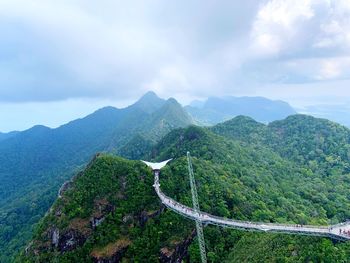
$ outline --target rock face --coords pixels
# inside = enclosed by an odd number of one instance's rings
[[[118,251],[110,257],[106,258],[103,258],[93,257],[93,262],[98,263],[116,263],[121,262],[122,259],[125,252],[126,252],[127,248],[123,248]]]
[[[176,246],[175,249],[170,249],[166,247],[162,248],[160,251],[160,262],[165,263],[179,263],[183,261],[185,259],[187,259],[186,262],[190,262],[188,252],[188,248],[196,235],[196,231],[194,230],[193,230],[186,240],[185,240]]]
[[[91,222],[91,226],[93,230],[94,229],[102,223],[105,219],[105,217],[103,216],[101,217],[96,217],[98,218],[93,217],[90,222]]]
[[[25,253],[28,254],[30,252],[32,244],[34,243],[32,242],[30,242],[25,248]]]
[[[54,247],[58,247],[59,241],[59,237],[60,237],[59,233],[59,229],[55,228],[53,230],[52,228],[51,234],[51,238],[52,242],[51,242]]]
[[[160,261],[163,262],[173,262],[171,261],[173,256],[173,255],[175,251],[174,249],[170,249],[166,247],[165,247],[160,250]]]
[[[68,182],[64,182],[62,186],[60,188],[58,192],[58,198],[62,198],[62,197],[65,191],[66,192],[72,185],[72,181],[66,181]]]
[[[74,250],[75,248],[84,244],[86,240],[86,237],[82,234],[76,230],[70,229],[63,233],[60,233],[59,229],[55,227],[52,227],[49,232],[49,234],[51,242],[51,246],[57,249],[58,251],[63,252]]]
[[[58,240],[58,244],[57,247],[60,252],[64,252],[73,250],[78,247],[84,244],[86,240],[86,237],[79,232],[75,230],[68,230],[67,232],[61,235]]]
[[[107,200],[104,199],[100,200],[96,200],[95,205],[95,211],[90,219],[90,225],[88,219],[75,219],[70,221],[70,225],[64,229],[60,229],[56,226],[52,226],[48,229],[47,233],[48,245],[62,253],[76,249],[78,247],[82,246],[91,234],[93,230],[103,222],[108,214],[113,212],[115,210],[115,206],[111,205]],[[61,207],[57,207],[55,212],[54,210],[49,211],[57,217],[62,217],[62,212]],[[60,193],[64,192],[69,186],[70,182],[66,182],[61,188]],[[32,250],[28,247],[27,253]],[[42,245],[45,247],[46,245]]]
[[[124,255],[131,242],[128,238],[122,238],[118,240],[107,245],[106,247],[94,250],[91,254],[92,258],[95,263],[114,263],[121,262],[122,258]]]
[[[110,213],[111,213],[115,210],[115,206],[109,204],[107,200],[101,199],[103,200],[97,200],[95,203],[95,212],[90,220],[91,227],[93,230],[98,226],[104,221],[106,216]]]
[[[141,214],[139,216],[139,220],[140,224],[142,227],[145,226],[145,225],[150,218],[153,218],[159,215],[164,211],[165,207],[166,206],[162,206],[161,208],[153,213],[149,213],[145,211],[141,212]]]

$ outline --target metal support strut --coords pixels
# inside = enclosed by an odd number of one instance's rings
[[[188,171],[189,173],[191,190],[193,207],[194,211],[199,214],[200,211],[198,199],[198,195],[194,177],[193,169],[190,154],[190,152],[187,152]],[[196,228],[199,245],[201,259],[202,263],[207,263],[206,253],[204,236],[203,231],[203,226],[201,220],[197,219],[196,220]]]

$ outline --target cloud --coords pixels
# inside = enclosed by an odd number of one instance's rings
[[[229,1],[223,1],[219,4],[201,1],[168,3],[161,1],[105,1],[97,3],[93,1],[67,1],[13,0],[0,5],[0,37],[6,40],[0,52],[0,81],[2,85],[0,92],[0,101],[52,101],[70,98],[93,97],[109,97],[128,98],[140,95],[147,86],[152,87],[151,83],[163,86],[167,95],[178,91],[203,95],[210,94],[212,85],[221,85],[214,80],[222,78],[241,62],[236,62],[237,56],[236,42],[245,37],[245,32],[249,31],[251,19],[258,7],[258,0],[249,0],[243,5]],[[171,83],[175,78],[174,73],[179,78],[180,73],[187,80],[187,85]]]
[[[344,78],[349,78],[350,76],[350,57],[344,57],[338,58],[329,58],[321,60],[320,63],[321,66],[318,74],[314,77],[319,80],[323,80],[336,79],[341,77]]]
[[[329,11],[327,16],[320,26],[320,32],[318,38],[313,46],[320,48],[337,48],[343,51],[348,52],[350,47],[350,22],[349,18],[350,12],[350,5],[349,1],[341,0],[338,1],[330,2],[329,7]]]
[[[20,0],[0,1],[0,84],[0,102],[39,102],[86,98],[125,100],[138,97],[148,89],[153,89],[164,97],[177,96],[184,98],[199,97],[222,94],[241,94],[257,91],[264,85],[304,83],[349,79],[350,24],[349,19],[350,5],[348,0],[316,0],[294,1],[290,0],[206,1],[184,1],[166,2],[158,0],[139,1],[87,0]]]
[[[251,34],[252,48],[258,55],[271,55],[278,54],[283,48],[287,48],[289,41],[293,40],[298,33],[300,25],[304,22],[311,19],[314,15],[314,11],[312,8],[312,1],[310,0],[303,1],[283,0],[273,0],[266,3],[258,12],[254,22]]]
[[[349,1],[321,0],[293,1],[289,0],[270,0],[261,6],[254,19],[250,35],[251,42],[249,47],[252,55],[245,61],[247,75],[255,79],[255,83],[270,84],[286,83],[299,84],[304,83],[346,79],[350,77],[349,73],[350,39],[350,6]],[[332,93],[332,88],[330,83],[329,93]]]
[[[128,22],[126,18],[122,19],[110,20],[102,15],[98,16],[88,9],[85,4],[84,9],[67,1],[16,1],[3,5],[0,10],[3,24],[2,39],[7,39],[9,45],[1,52],[0,79],[2,85],[0,96],[1,100],[53,100],[84,96],[88,97],[97,96],[129,96],[133,93],[128,87],[138,85],[140,80],[146,76],[152,74],[152,64],[159,64],[163,58],[164,53],[170,53],[166,43],[149,27],[141,21]],[[109,7],[116,10],[116,18],[125,10],[118,10],[110,1]],[[12,55],[8,55],[11,43],[17,46],[13,51]]]

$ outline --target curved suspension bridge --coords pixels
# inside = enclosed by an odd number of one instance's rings
[[[150,167],[151,167],[154,173],[154,184],[153,186],[158,196],[164,205],[175,212],[183,216],[202,223],[203,224],[210,224],[219,226],[239,229],[243,230],[260,231],[291,234],[308,235],[326,237],[342,241],[346,241],[350,240],[350,222],[346,222],[335,225],[325,226],[303,225],[270,223],[256,222],[237,220],[220,217],[209,214],[184,205],[165,195],[161,190],[159,180],[160,169],[164,167],[170,160],[159,163],[153,163],[142,161]]]
[[[340,224],[328,226],[315,226],[311,225],[289,224],[265,223],[230,219],[216,216],[200,211],[197,192],[191,160],[189,152],[187,152],[188,169],[190,180],[192,198],[193,208],[184,205],[165,195],[160,188],[159,177],[160,171],[171,159],[158,163],[154,163],[143,161],[146,165],[152,168],[154,175],[154,182],[153,186],[158,196],[164,205],[175,212],[196,222],[196,227],[199,245],[200,254],[202,263],[207,263],[206,251],[203,230],[203,224],[210,224],[222,227],[226,227],[250,231],[260,231],[280,233],[291,234],[308,235],[326,237],[342,241],[346,241],[350,240],[350,222],[345,222]]]

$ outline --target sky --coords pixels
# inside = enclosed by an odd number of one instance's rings
[[[70,120],[86,115],[101,107],[109,105],[123,107],[135,101],[150,89],[163,98],[174,97],[185,105],[194,99],[202,99],[209,96],[260,96],[287,101],[297,108],[321,104],[348,104],[350,99],[350,0],[267,0],[223,1],[195,0],[185,1],[143,0],[136,1],[102,0],[98,1],[86,0],[0,0],[0,131],[22,130],[38,124],[56,127]]]

